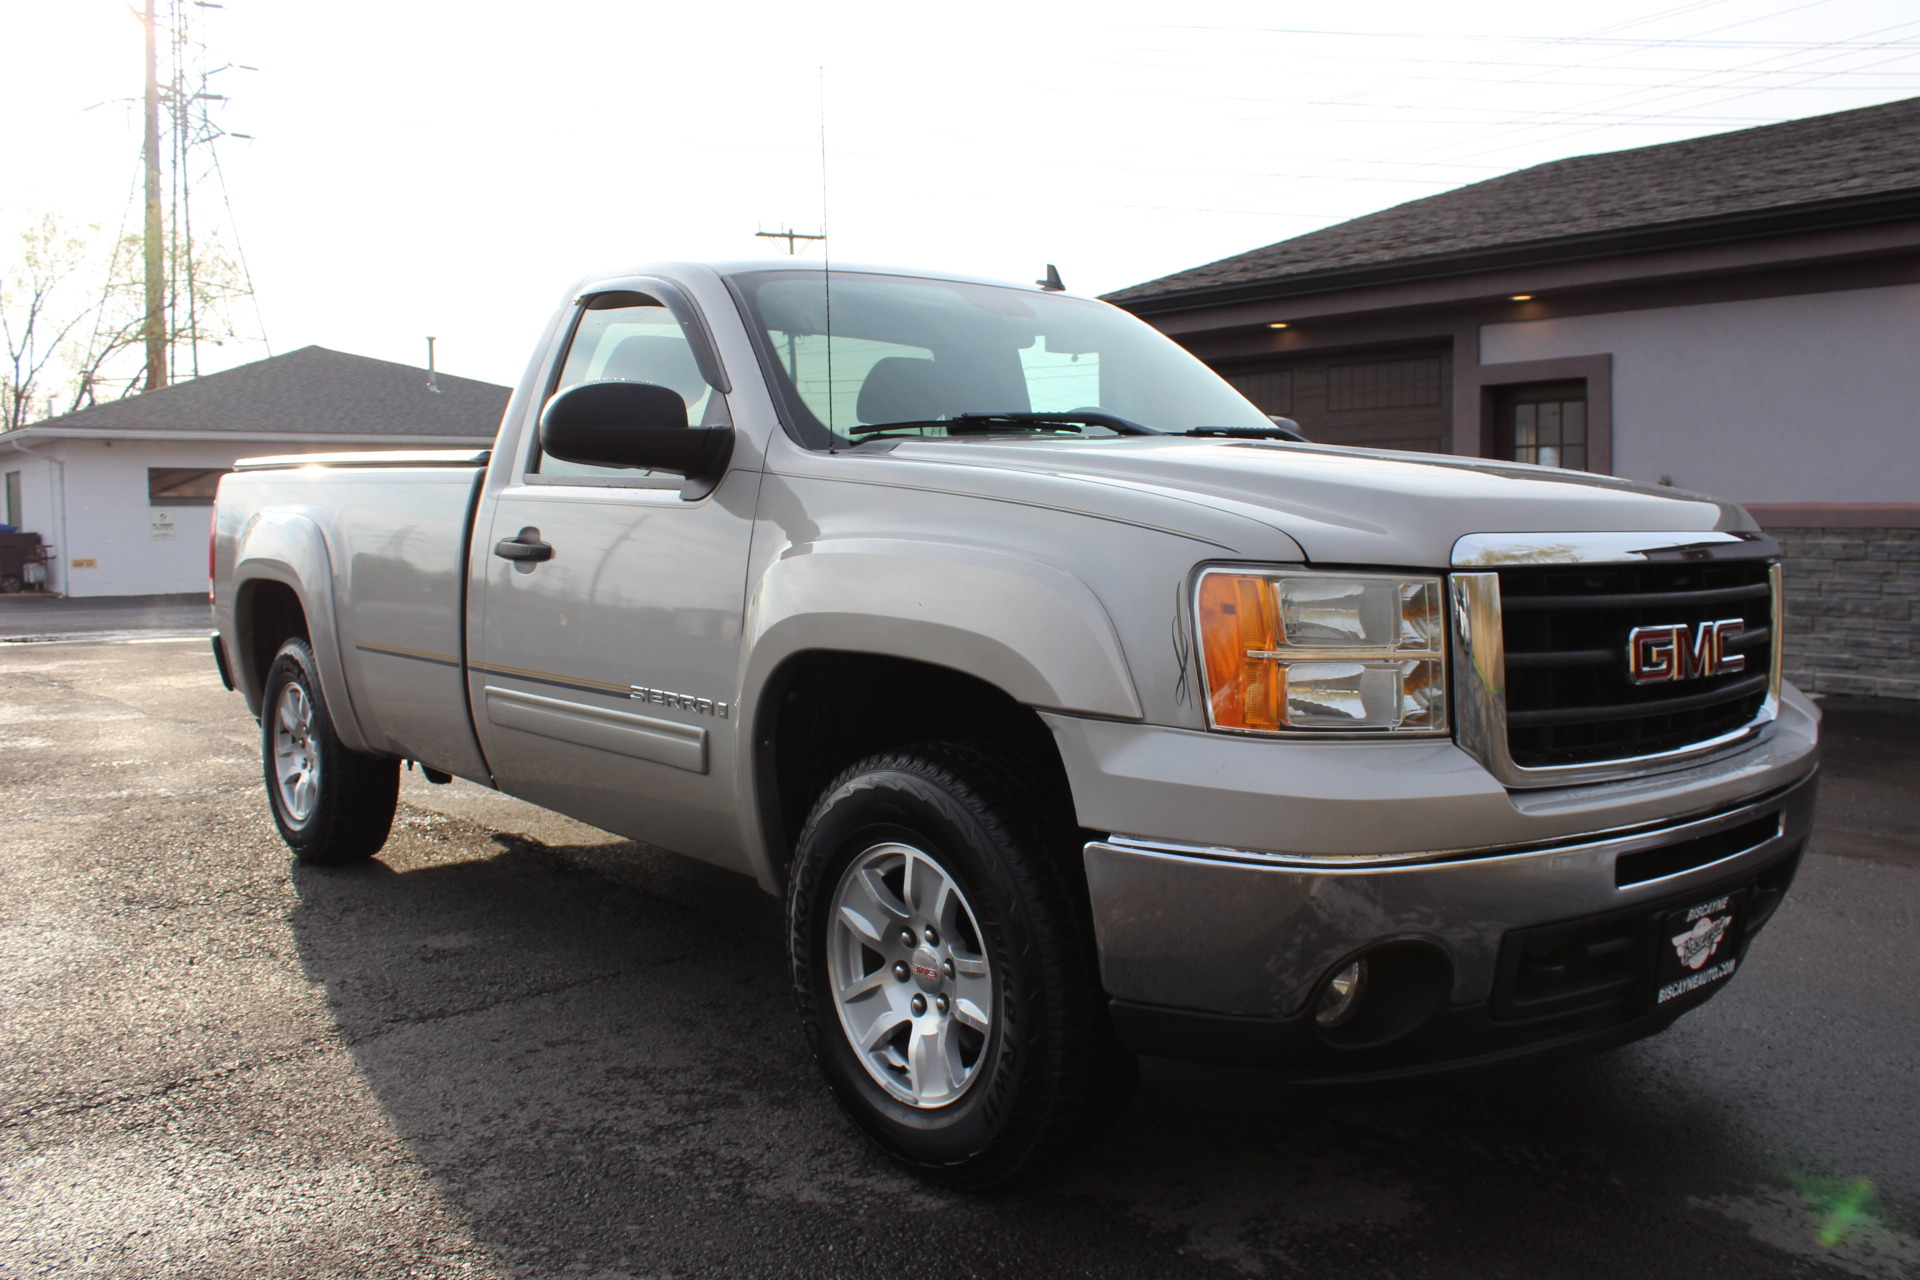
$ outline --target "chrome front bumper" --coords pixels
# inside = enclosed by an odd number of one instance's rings
[[[1657,914],[1710,893],[1742,891],[1767,904],[1741,931],[1741,954],[1790,881],[1813,822],[1819,711],[1788,684],[1775,721],[1755,740],[1674,770],[1577,786],[1508,790],[1454,743],[1348,744],[1284,743],[1043,713],[1061,747],[1081,826],[1113,833],[1083,850],[1102,975],[1122,1040],[1146,1061],[1282,1064],[1299,1080],[1430,1073],[1464,1063],[1623,1041],[1655,1031],[1720,988],[1653,1008],[1651,982],[1604,1008],[1558,1006],[1543,1018],[1503,1003],[1502,958],[1539,935],[1633,918],[1636,953],[1650,970]],[[1358,1052],[1316,1032],[1310,1008],[1329,976],[1361,953],[1390,942],[1422,957],[1436,1013],[1420,1033]]]
[[[1300,1014],[1327,974],[1367,947],[1398,939],[1428,943],[1444,953],[1452,971],[1448,1002],[1455,1006],[1483,1005],[1492,996],[1502,939],[1514,930],[1620,911],[1710,887],[1796,854],[1811,829],[1816,785],[1811,769],[1793,783],[1737,805],[1675,821],[1547,844],[1410,862],[1329,865],[1109,839],[1086,844],[1085,859],[1105,988],[1118,1001],[1224,1015],[1287,1019]],[[1734,849],[1721,836],[1745,831]]]

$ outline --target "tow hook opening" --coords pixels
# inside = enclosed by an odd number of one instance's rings
[[[1415,1033],[1444,1008],[1452,981],[1451,964],[1442,949],[1420,940],[1383,943],[1339,962],[1321,980],[1313,1006],[1315,1024],[1324,1042],[1339,1049],[1375,1049]]]

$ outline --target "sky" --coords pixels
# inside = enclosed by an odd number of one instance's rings
[[[1094,295],[1547,160],[1686,138],[1920,95],[1920,10],[1908,0],[1613,0],[1609,3],[1300,4],[1281,1],[979,0],[967,6],[868,2],[675,4],[586,0],[449,5],[406,0],[227,0],[186,8],[214,75],[217,124],[219,173],[196,174],[194,218],[239,242],[257,297],[237,318],[248,339],[202,353],[203,372],[310,344],[421,365],[432,333],[442,371],[512,384],[568,283],[590,271],[662,259],[740,259],[785,253],[755,230],[831,231],[834,261],[897,264],[1027,282],[1056,262],[1070,291]],[[18,226],[43,211],[105,230],[136,229],[143,35],[125,0],[3,1],[12,56],[0,89],[7,130],[0,188],[0,271],[11,260]]]

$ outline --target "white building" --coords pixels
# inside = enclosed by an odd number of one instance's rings
[[[243,456],[350,449],[484,447],[491,442],[510,392],[505,386],[440,374],[431,388],[427,370],[309,346],[290,353],[0,433],[0,475],[4,475],[4,520],[53,547],[49,589],[76,597],[205,591],[211,502],[219,477]]]

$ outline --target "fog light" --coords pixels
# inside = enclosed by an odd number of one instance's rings
[[[1356,1010],[1366,987],[1368,970],[1366,959],[1360,958],[1333,975],[1323,993],[1315,1016],[1317,1025],[1324,1028],[1338,1027],[1347,1021]]]

